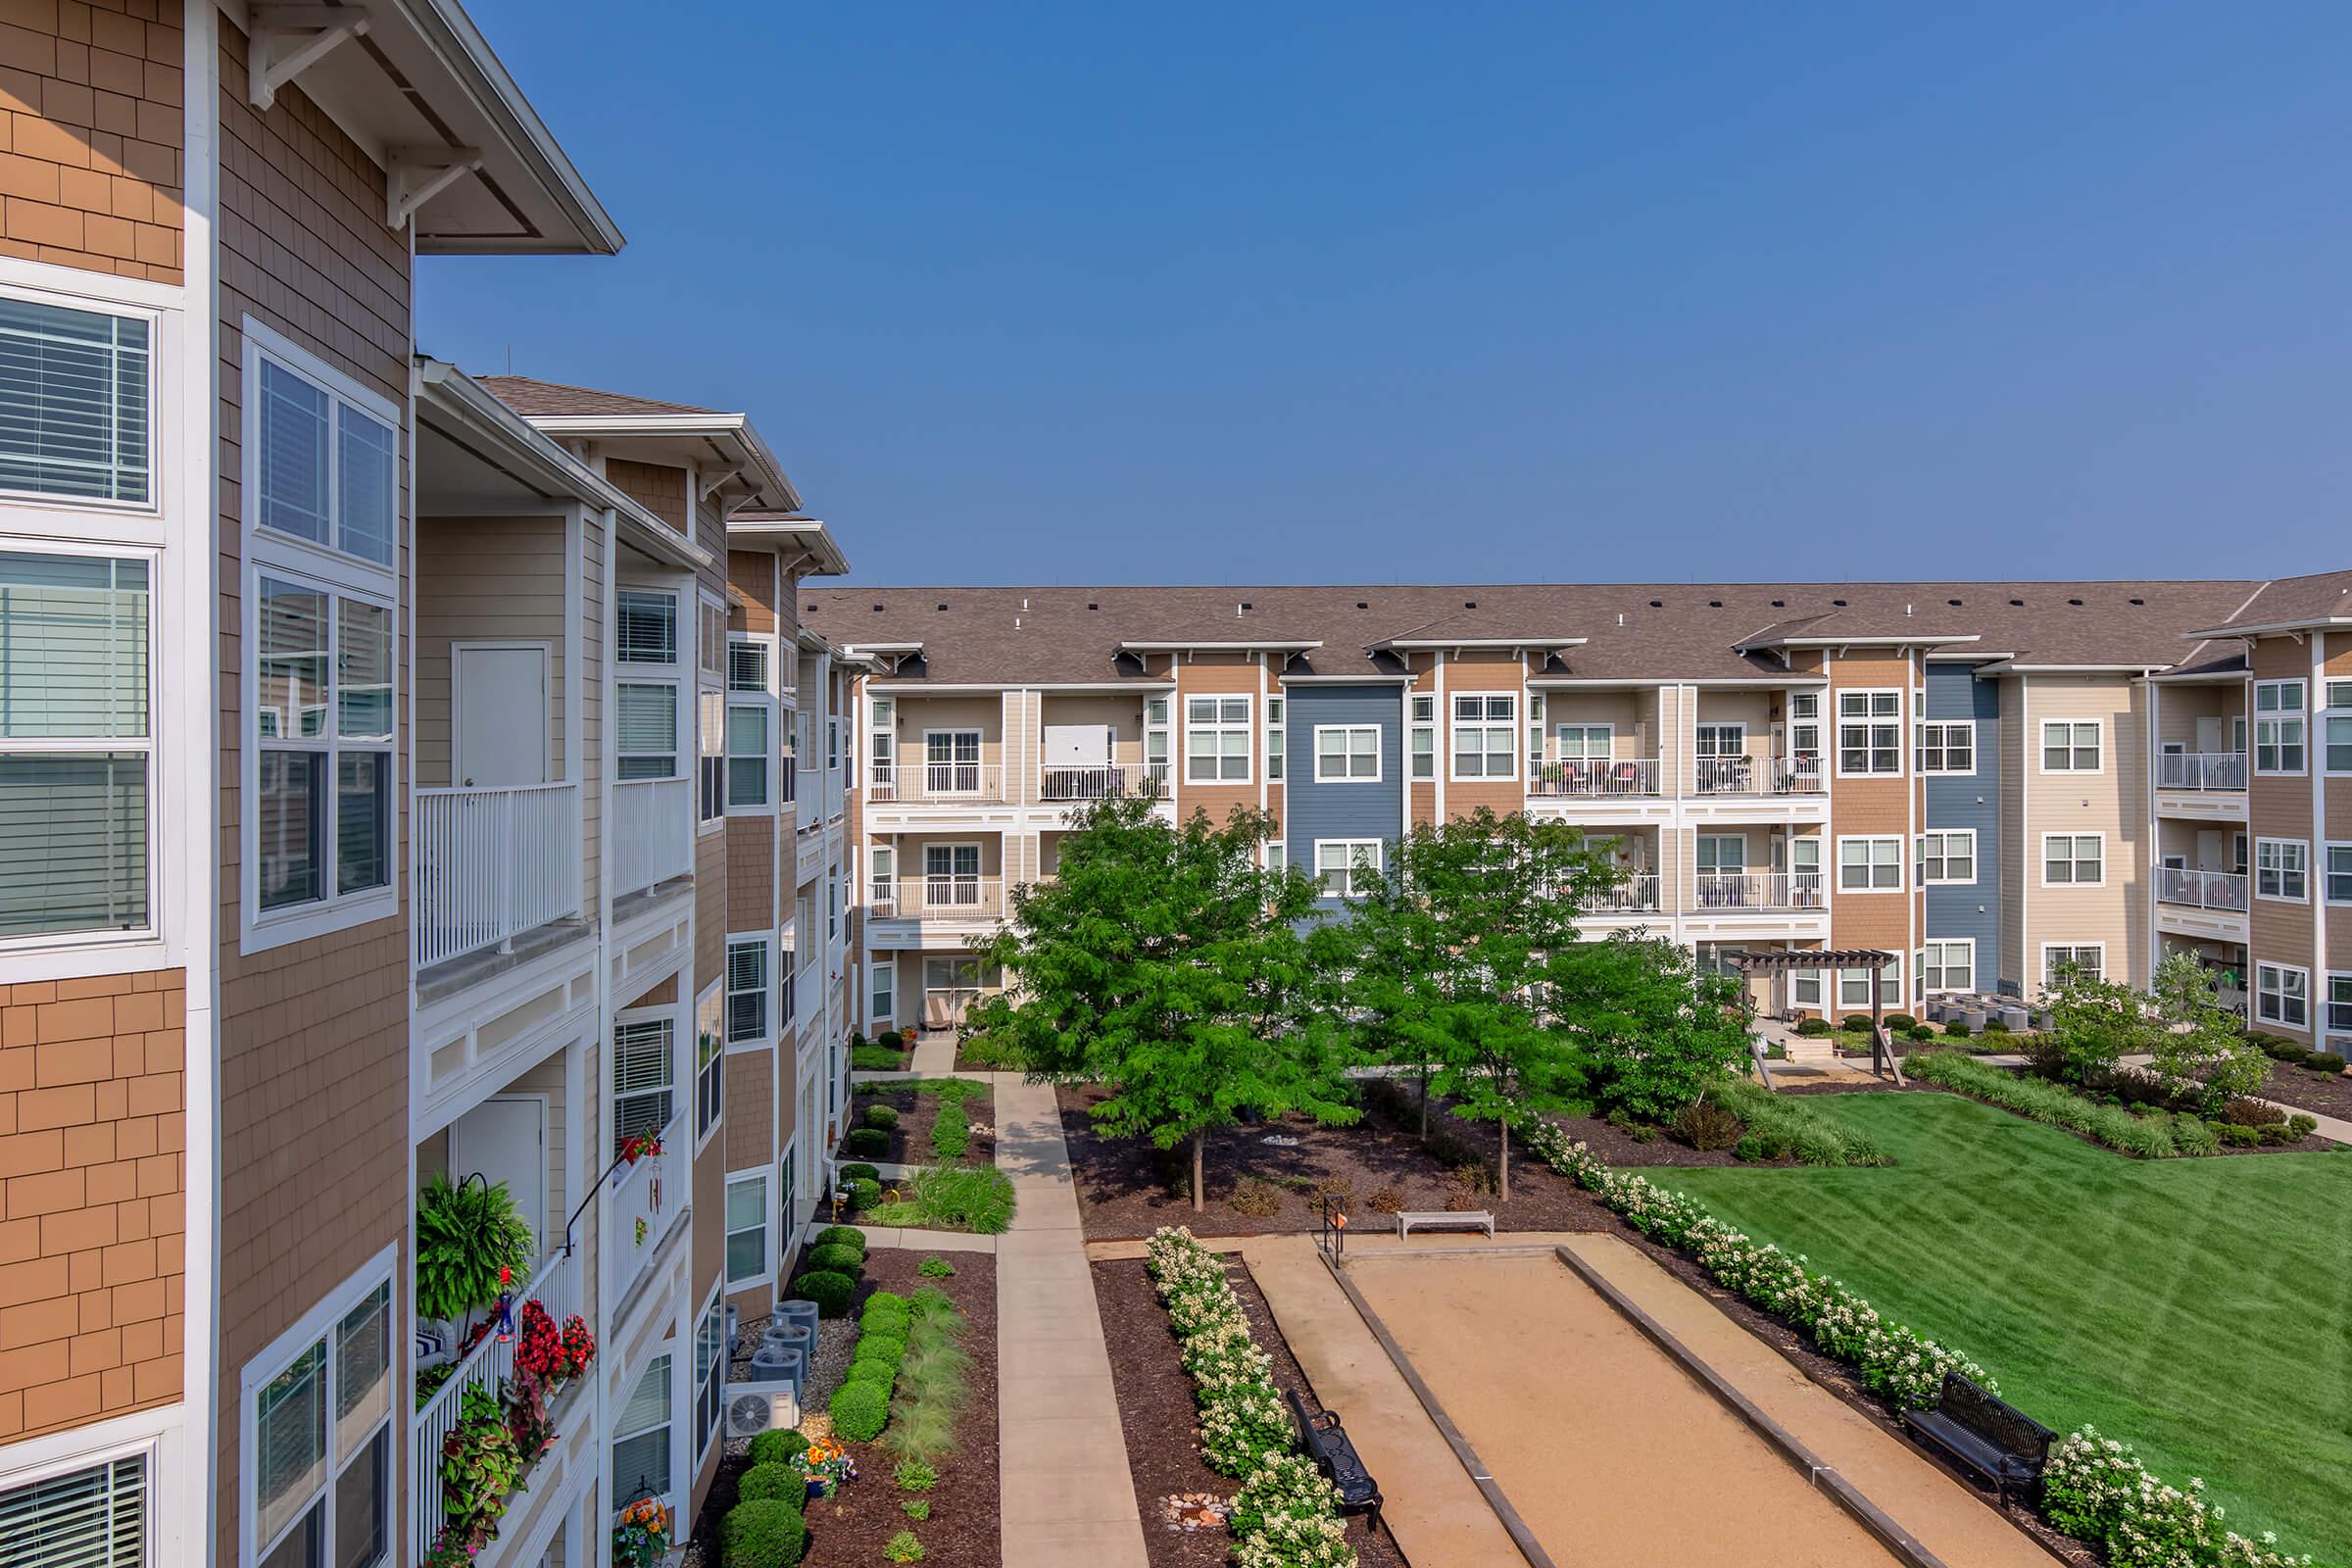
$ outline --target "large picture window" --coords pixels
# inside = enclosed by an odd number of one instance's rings
[[[1922,884],[1973,883],[1976,879],[1976,832],[1970,830],[1942,830],[1924,833],[1920,840],[1919,873]]]
[[[2254,845],[2255,895],[2260,898],[2291,902],[2307,902],[2309,893],[2309,847],[2307,842],[2257,838]]]
[[[1901,718],[1901,693],[1896,690],[1848,690],[1838,693],[1838,772],[1850,775],[1893,775],[1902,772]]]
[[[1378,726],[1315,726],[1315,782],[1376,782],[1381,778],[1380,732]]]
[[[2258,682],[2255,687],[2254,766],[2257,773],[2300,774],[2307,770],[2307,685],[2302,679]]]
[[[2046,773],[2071,772],[2099,772],[2103,764],[2102,727],[2097,720],[2085,721],[2045,721],[2041,727],[2041,770]]]
[[[2259,962],[2256,966],[2256,1016],[2258,1021],[2299,1029],[2308,1028],[2310,1021],[2310,972],[2307,968]]]
[[[1251,778],[1251,748],[1253,700],[1246,695],[1221,697],[1192,697],[1187,700],[1185,731],[1186,783],[1249,783]]]
[[[672,1368],[669,1354],[664,1353],[652,1358],[614,1421],[612,1464],[615,1505],[624,1506],[639,1499],[667,1497],[671,1489],[671,1454]]]
[[[2102,885],[2104,880],[2103,836],[2098,834],[2043,834],[2044,886],[2081,885]]]
[[[246,1457],[252,1514],[252,1558],[258,1568],[367,1568],[389,1559],[391,1531],[392,1315],[390,1279],[380,1278],[328,1308],[328,1320],[271,1366],[247,1375],[251,1446]]]
[[[1923,987],[1928,993],[1975,991],[1973,939],[1944,939],[1930,941],[1921,950],[1919,960]]]
[[[1507,779],[1516,776],[1518,747],[1516,693],[1458,694],[1451,699],[1451,776],[1457,780]]]
[[[154,323],[148,318],[74,308],[14,297],[0,297],[0,490],[145,508],[153,504],[156,485],[153,461]]]
[[[1937,720],[1920,723],[1918,768],[1922,774],[1969,774],[1975,771],[1975,724],[1970,721]]]
[[[394,682],[393,616],[391,606],[263,567],[258,571],[251,616],[255,676],[248,742],[254,753],[255,879],[262,916],[307,906],[329,907],[371,895],[388,904],[391,894],[390,832],[393,797]]]
[[[1854,893],[1900,891],[1903,886],[1903,841],[1894,835],[1838,838],[1838,891]]]
[[[152,673],[150,566],[146,559],[0,552],[0,939],[73,932],[132,932],[151,928]]]

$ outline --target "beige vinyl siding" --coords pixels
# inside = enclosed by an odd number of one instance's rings
[[[2031,676],[2021,759],[2025,771],[2026,827],[2023,848],[2027,909],[2024,982],[2030,996],[2042,984],[2041,950],[2047,944],[2102,943],[2106,977],[2140,985],[2147,979],[2145,845],[2146,808],[2144,683],[2107,675],[2055,673]],[[2043,885],[2045,834],[2103,835],[2104,883],[2090,887]],[[2042,724],[2054,720],[2074,723],[2094,720],[2102,726],[2100,772],[2045,772],[2042,768]]]
[[[544,643],[548,651],[549,710],[548,779],[564,778],[565,644],[565,520],[560,516],[543,517],[419,518],[416,621],[415,751],[417,788],[453,786],[453,703],[464,699],[454,691],[454,642]]]

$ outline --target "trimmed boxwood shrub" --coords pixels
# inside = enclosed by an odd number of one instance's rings
[[[1857,1014],[1847,1014],[1840,1021],[1840,1028],[1852,1032],[1868,1032],[1872,1026],[1872,1021],[1869,1015]]]
[[[799,1509],[777,1498],[761,1498],[739,1503],[725,1515],[720,1525],[722,1568],[789,1568],[800,1561],[806,1545],[806,1523]]]
[[[879,1180],[879,1168],[872,1164],[860,1161],[851,1161],[840,1166],[840,1179],[846,1182],[860,1179]],[[821,1234],[818,1241],[822,1242],[825,1238]]]
[[[836,1433],[848,1442],[870,1442],[880,1434],[887,1422],[888,1396],[885,1389],[870,1382],[851,1381],[833,1395],[828,1406]]]
[[[1912,1042],[1925,1042],[1935,1039],[1935,1030],[1926,1024],[1914,1023],[1904,1027],[1903,1034]]]
[[[885,1131],[896,1129],[900,1120],[899,1111],[892,1105],[885,1103],[872,1103],[864,1108],[861,1119],[865,1127]]]
[[[2327,1052],[2313,1051],[2306,1054],[2303,1064],[2307,1069],[2328,1074],[2338,1074],[2344,1069],[2345,1058]]]
[[[1833,1025],[1825,1018],[1815,1017],[1806,1017],[1797,1024],[1796,1033],[1801,1036],[1809,1038],[1819,1038],[1828,1036],[1834,1033]]]
[[[822,1317],[837,1318],[847,1315],[858,1283],[852,1275],[831,1270],[814,1270],[796,1276],[789,1285],[794,1297],[816,1302]]]
[[[1903,1031],[1915,1026],[1919,1021],[1915,1016],[1905,1012],[1888,1012],[1884,1015],[1884,1023],[1891,1031]]]
[[[864,1326],[870,1329],[878,1317],[895,1316],[903,1319],[911,1313],[911,1302],[903,1295],[882,1289],[868,1297],[861,1309],[861,1320]]]
[[[799,1511],[806,1501],[806,1478],[787,1462],[769,1461],[753,1463],[741,1477],[738,1487],[739,1500],[746,1501],[772,1498],[785,1501]]]
[[[854,1353],[853,1361],[874,1361],[895,1367],[903,1361],[908,1341],[902,1335],[869,1331],[861,1335]]]
[[[868,1250],[868,1239],[862,1231],[852,1225],[833,1225],[822,1228],[812,1240],[815,1247],[843,1246],[856,1248],[861,1258]],[[852,1174],[872,1174],[869,1172],[857,1172]]]
[[[853,1362],[844,1375],[845,1383],[867,1383],[880,1388],[887,1395],[895,1383],[898,1369],[891,1363],[879,1360],[861,1360]]]
[[[794,1456],[807,1450],[809,1445],[807,1437],[796,1429],[774,1429],[754,1435],[749,1446],[749,1456],[754,1466],[772,1464],[785,1465]]]
[[[880,1203],[882,1189],[878,1180],[869,1176],[845,1180],[846,1196],[854,1209],[869,1209]]]
[[[1969,1038],[1972,1032],[1968,1023],[1963,1019],[1954,1019],[1944,1025],[1944,1032],[1948,1038],[1963,1039]]]
[[[828,1271],[855,1276],[860,1271],[864,1257],[864,1250],[846,1245],[834,1244],[819,1246],[811,1250],[807,1258],[807,1268],[810,1271]]]
[[[1998,1034],[2006,1034],[2010,1032],[2009,1027],[2005,1021],[1997,1017],[1987,1018],[1983,1031],[1985,1035]]]
[[[888,1133],[880,1129],[871,1127],[859,1127],[848,1131],[842,1138],[842,1148],[845,1152],[870,1159],[884,1154],[889,1148],[890,1140]]]

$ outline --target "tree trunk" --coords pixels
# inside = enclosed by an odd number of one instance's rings
[[[1509,1133],[1507,1113],[1497,1120],[1500,1135],[1497,1190],[1498,1201],[1507,1203],[1509,1197]]]
[[[1204,1211],[1204,1129],[1197,1129],[1192,1138],[1192,1197],[1194,1209],[1198,1212]]]
[[[1420,1119],[1419,1136],[1426,1140],[1428,1133],[1428,1097],[1430,1074],[1429,1066],[1425,1058],[1420,1067],[1419,1080],[1419,1115]]]

